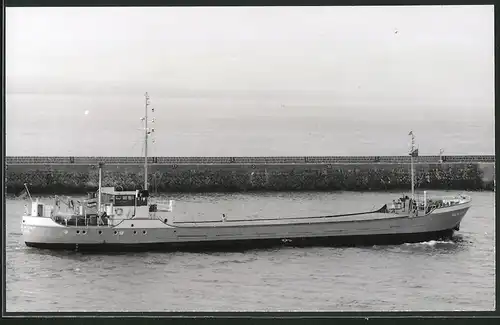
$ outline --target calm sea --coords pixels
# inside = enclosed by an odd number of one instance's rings
[[[413,130],[422,155],[437,155],[442,147],[450,155],[479,154],[494,154],[494,107],[473,106],[449,107],[408,102],[403,105],[391,103],[389,99],[385,102],[342,101],[334,96],[323,93],[303,95],[279,94],[272,96],[253,96],[229,93],[224,96],[161,96],[151,93],[151,106],[155,111],[150,113],[150,117],[155,119],[153,143],[148,152],[153,156],[274,156],[289,155],[293,156],[316,155],[406,155],[409,144],[408,132]],[[7,94],[6,122],[7,126],[7,155],[142,156],[141,118],[144,114],[144,102],[143,93],[122,95],[98,95]]]
[[[58,253],[26,248],[21,240],[20,223],[24,202],[7,199],[7,311],[201,311],[270,310],[491,310],[495,308],[494,214],[494,193],[472,193],[473,206],[464,221],[459,235],[452,241],[360,248],[324,248],[255,250],[242,253],[157,253],[88,255],[77,253]],[[436,155],[442,147],[447,154],[494,154],[494,129],[493,108],[428,106],[409,103],[404,107],[388,104],[342,102],[331,96],[285,97],[275,96],[259,97],[160,97],[150,93],[155,126],[151,155],[168,156],[372,155],[405,155],[408,149],[408,131],[414,130],[422,154]],[[141,118],[143,114],[143,93],[109,96],[7,94],[7,155],[42,155],[141,156]],[[310,215],[373,208],[391,200],[401,193],[290,193],[174,195],[176,218],[201,219],[219,215],[256,217]]]
[[[84,254],[73,252],[52,252],[25,247],[21,239],[20,224],[24,202],[14,199],[7,199],[7,226],[6,291],[7,311],[243,311],[370,311],[393,310],[429,311],[442,310],[493,310],[495,306],[495,269],[494,192],[472,192],[473,205],[463,222],[459,234],[452,241],[434,241],[393,246],[377,246],[362,248],[282,248],[249,251],[242,253],[160,253]],[[225,212],[227,216],[281,216],[316,215],[328,212],[340,212],[372,208],[392,199],[400,193],[285,193],[185,195],[176,194],[169,197],[177,200],[174,212],[177,219],[199,219],[216,217]]]

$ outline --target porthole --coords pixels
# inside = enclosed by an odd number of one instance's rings
[[[81,232],[84,234],[86,234],[86,231],[84,230]]]
[[[100,230],[99,229],[98,234],[102,234],[102,231]]]
[[[147,233],[146,230],[143,230],[143,234],[146,234]]]
[[[131,227],[134,227],[134,224],[131,224]]]
[[[114,234],[116,235],[118,233],[115,229]]]
[[[78,230],[75,232],[78,234],[81,232]]]
[[[134,235],[137,234],[137,231],[134,230],[133,233]]]

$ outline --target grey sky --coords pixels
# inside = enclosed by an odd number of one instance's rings
[[[278,94],[331,97],[339,100],[369,103],[374,102],[399,104],[408,102],[431,103],[447,106],[471,105],[492,108],[494,97],[494,73],[493,6],[423,6],[419,7],[350,7],[146,8],[7,8],[6,52],[7,92],[95,93],[136,92],[142,94],[146,90],[164,95],[205,95],[224,96],[228,94]]]

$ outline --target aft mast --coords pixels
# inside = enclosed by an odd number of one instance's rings
[[[145,155],[144,166],[144,190],[148,190],[148,173],[147,169],[148,155],[148,116],[149,96],[147,92],[145,94],[145,106],[144,129],[145,133],[144,140]]]

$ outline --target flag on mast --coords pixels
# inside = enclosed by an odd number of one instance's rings
[[[414,148],[414,136],[413,131],[410,131],[408,135],[411,136],[412,136],[411,148],[411,152],[408,154],[413,157],[418,157],[418,148]]]

